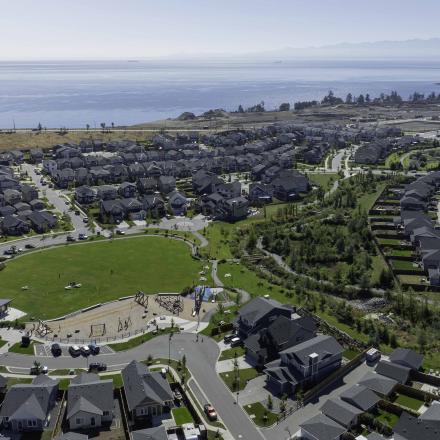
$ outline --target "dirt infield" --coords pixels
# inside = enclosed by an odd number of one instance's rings
[[[150,329],[152,320],[156,320],[160,326],[161,317],[173,317],[177,319],[196,322],[198,316],[193,316],[194,300],[176,295],[176,299],[180,300],[184,310],[174,314],[156,301],[157,295],[148,295],[148,303],[144,306],[139,304],[132,298],[111,302],[98,307],[75,314],[59,320],[46,322],[52,332],[47,335],[49,339],[55,338],[64,339],[72,338],[77,339],[105,339],[122,338]],[[217,306],[216,304],[204,302],[200,315],[200,320],[208,312]],[[34,323],[27,323],[26,330],[31,331],[35,328]],[[39,336],[33,331],[34,336]]]

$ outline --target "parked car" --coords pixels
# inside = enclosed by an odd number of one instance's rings
[[[234,334],[229,334],[224,336],[224,343],[228,344],[229,343],[231,342],[233,338],[238,337]]]
[[[211,404],[208,403],[204,405],[204,411],[210,421],[214,421],[217,420],[217,414],[214,408]]]
[[[106,364],[100,363],[90,363],[89,366],[89,372],[92,371],[106,371],[107,369],[107,368]]]
[[[88,345],[85,345],[81,346],[80,350],[82,355],[85,356],[89,356],[91,351],[90,350],[89,346]]]
[[[54,357],[59,356],[62,354],[62,350],[59,344],[57,343],[53,343],[51,347],[51,351]]]
[[[95,344],[89,344],[89,347],[91,354],[96,355],[100,353],[100,346],[99,346]]]
[[[81,353],[80,347],[76,345],[74,345],[69,347],[69,354],[70,352],[71,356],[76,357],[80,355]]]
[[[44,374],[48,374],[48,368],[47,366],[43,366],[41,369],[41,373]]]
[[[231,343],[231,347],[235,347],[241,345],[241,341],[242,342],[240,338],[236,336],[232,338],[230,342]]]
[[[116,231],[117,236],[118,235],[125,235],[125,231],[118,229]]]
[[[83,220],[84,223],[88,223],[89,222],[89,218],[88,217],[84,217]]]
[[[26,244],[25,247],[27,249],[34,249],[35,247],[36,246],[30,243],[28,244]]]
[[[68,237],[67,235],[66,241],[71,242],[73,242],[77,240],[73,237],[69,235]]]
[[[88,236],[86,234],[80,233],[78,237],[79,240],[87,240],[88,238]]]

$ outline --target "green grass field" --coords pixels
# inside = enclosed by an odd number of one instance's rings
[[[380,409],[379,411],[379,415],[377,416],[377,420],[390,427],[391,428],[396,424],[400,417],[396,415],[385,411]]]
[[[35,345],[34,341],[30,341],[32,342],[26,347],[22,347],[21,342],[18,342],[11,346],[8,351],[21,354],[25,354],[34,355],[34,345]]]
[[[255,378],[259,375],[256,369],[252,368],[245,369],[239,369],[239,390],[243,390],[246,386],[247,382]],[[234,375],[234,371],[227,371],[229,372],[220,373],[220,376],[231,391],[237,391],[233,389]]]
[[[181,425],[188,423],[193,423],[193,419],[189,411],[186,407],[179,407],[177,408],[173,408],[172,410],[172,414],[174,418],[176,425],[180,426]]]
[[[230,348],[221,352],[219,359],[219,361],[231,359],[234,359],[235,356],[240,357],[244,355],[245,353],[245,348],[240,346],[236,347]]]
[[[169,328],[161,329],[155,334],[152,332],[142,334],[127,341],[113,344],[107,344],[115,351],[124,351],[138,346],[150,340],[159,335],[168,334],[172,332],[179,332],[179,329],[175,326],[172,330],[170,326]]]
[[[139,290],[149,293],[164,292],[178,292],[197,281],[202,263],[192,259],[188,245],[174,240],[157,237],[141,237],[109,241],[101,241],[78,245],[65,246],[31,253],[8,263],[6,268],[0,273],[0,281],[3,296],[13,299],[14,307],[22,310],[35,317],[42,319],[54,318],[79,309],[135,293]],[[71,281],[82,284],[82,288],[67,290],[63,289]],[[22,290],[22,286],[28,286],[28,290]]]
[[[331,187],[334,181],[338,179],[338,174],[336,173],[327,173],[315,174],[312,173],[308,174],[309,179],[312,183],[320,186],[326,191],[328,191]]]
[[[278,418],[276,414],[270,411],[269,412],[265,406],[259,402],[255,403],[246,405],[243,408],[251,418],[252,415],[252,421],[258,426],[264,427],[265,426],[271,426],[276,422]]]
[[[413,410],[418,411],[420,408],[424,403],[423,401],[413,398],[409,396],[399,394],[395,401],[393,402],[402,406]]]

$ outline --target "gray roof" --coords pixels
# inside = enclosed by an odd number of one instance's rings
[[[359,408],[364,411],[368,410],[375,406],[380,400],[380,399],[373,391],[366,387],[361,385],[354,385],[342,393],[340,396],[341,399]]]
[[[105,380],[100,380],[96,374],[82,373],[72,380],[68,388],[67,411],[68,420],[80,411],[88,413],[102,415],[104,411],[113,411],[113,382],[111,379]]]
[[[366,373],[364,377],[357,384],[362,385],[382,395],[388,396],[393,390],[396,385],[397,385],[397,381],[381,375],[370,371],[370,372]]]
[[[132,439],[135,440],[168,440],[168,438],[165,427],[163,425],[159,425],[161,426],[151,428],[134,431],[132,431]]]
[[[440,428],[437,423],[433,423],[429,421],[425,421],[411,415],[404,411],[403,411],[399,419],[393,428],[395,435],[395,440],[414,440],[418,439],[429,440],[438,440],[440,437]]]
[[[410,369],[401,365],[381,360],[378,364],[375,369],[376,373],[380,374],[387,377],[395,380],[400,383],[405,384],[408,380],[410,372]]]
[[[55,437],[54,438],[53,440],[88,440],[88,436],[84,434],[81,434],[73,432],[69,432],[62,434]]]
[[[146,365],[137,361],[133,361],[123,369],[122,374],[127,401],[130,411],[139,406],[154,404],[164,405],[169,401],[173,401],[173,393],[166,379],[158,372],[150,372]]]
[[[325,402],[321,408],[321,412],[335,421],[339,423],[344,426],[349,426],[363,411],[338,398],[330,399]]]
[[[436,401],[433,401],[431,405],[429,407],[424,413],[420,415],[419,419],[426,421],[436,422],[440,424],[440,402]]]
[[[256,322],[264,316],[275,308],[279,308],[291,311],[288,307],[284,306],[277,301],[269,298],[260,297],[256,297],[241,308],[239,312],[240,317],[250,322]]]
[[[34,419],[45,420],[50,409],[51,401],[50,397],[54,387],[58,387],[58,382],[46,376],[42,375],[36,377],[31,384],[19,384],[13,385],[7,393],[3,402],[0,412],[0,417],[7,417],[11,420],[20,420],[33,418]]]
[[[343,349],[333,336],[323,335],[319,335],[315,337],[297,345],[282,351],[281,354],[286,354],[290,358],[295,358],[296,361],[304,365],[308,364],[309,354],[315,353],[319,355],[319,360],[321,360],[339,353],[343,353]]]
[[[317,440],[333,440],[338,439],[343,433],[347,431],[344,427],[339,424],[323,414],[319,414],[300,424],[300,427],[306,431],[310,434]]]
[[[413,350],[409,349],[401,348],[397,348],[390,354],[389,358],[391,362],[401,364],[413,369],[418,370],[421,366],[423,362],[423,355]]]
[[[0,307],[6,305],[10,304],[12,300],[10,299],[0,299]]]

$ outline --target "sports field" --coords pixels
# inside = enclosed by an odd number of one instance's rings
[[[31,253],[8,263],[6,268],[0,274],[1,297],[13,299],[12,306],[27,312],[29,316],[41,319],[53,318],[98,303],[133,294],[140,290],[146,293],[169,292],[180,292],[184,287],[197,283],[202,264],[192,258],[188,245],[180,241],[157,237],[140,237],[65,246]],[[68,290],[64,289],[70,282],[81,283],[81,287]],[[25,285],[28,290],[22,290]]]

